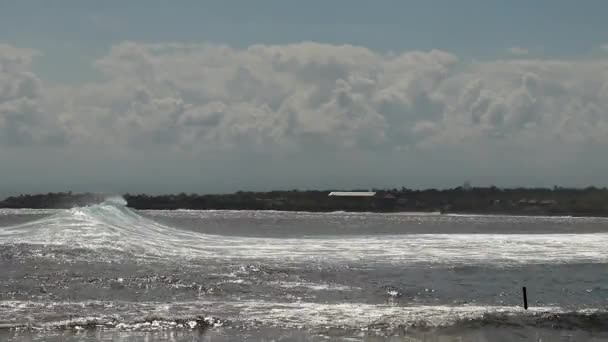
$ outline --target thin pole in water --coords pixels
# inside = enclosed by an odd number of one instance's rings
[[[527,291],[526,287],[524,286],[522,289],[523,293],[524,309],[527,310],[528,308]]]

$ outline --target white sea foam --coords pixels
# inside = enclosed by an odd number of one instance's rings
[[[315,283],[304,281],[273,281],[268,284],[275,286],[289,289],[296,288],[305,288],[310,290],[319,291],[347,291],[360,288],[356,287],[337,284],[327,283]]]
[[[229,303],[231,307],[239,308],[242,316],[249,317],[268,326],[288,327],[295,328],[303,326],[318,327],[364,327],[376,324],[399,325],[409,325],[421,322],[429,326],[446,326],[461,320],[482,318],[484,314],[493,313],[516,313],[521,314],[525,312],[521,307],[477,306],[400,306],[354,303],[326,304],[302,302],[298,303],[274,303],[259,301],[240,303]],[[540,312],[561,312],[561,308],[553,307],[536,307],[524,313],[533,314]]]
[[[17,226],[0,228],[0,244],[11,243],[26,243],[100,249],[112,249],[131,252],[143,256],[230,259],[253,259],[289,262],[324,261],[335,262],[363,261],[370,263],[410,264],[415,263],[473,264],[487,263],[502,264],[588,262],[608,262],[608,233],[582,234],[435,234],[332,236],[304,238],[279,238],[242,237],[210,235],[173,228],[153,221],[124,206],[124,200],[114,199],[102,204],[60,211],[49,217]]]
[[[0,208],[0,216],[4,216],[21,215],[25,216],[32,215],[47,215],[54,214],[60,211],[59,209],[20,209],[4,208]]]
[[[304,302],[281,303],[253,300],[249,301],[200,301],[175,303],[170,305],[148,302],[127,302],[113,303],[96,301],[87,302],[29,303],[13,301],[0,304],[5,310],[4,314],[12,317],[29,317],[35,321],[15,322],[34,325],[48,316],[56,316],[56,312],[70,312],[70,307],[82,313],[81,324],[90,321],[92,316],[96,322],[105,323],[118,318],[115,314],[120,312],[120,323],[115,327],[141,325],[150,326],[155,321],[141,322],[147,317],[169,321],[177,318],[194,317],[202,314],[220,318],[238,325],[261,325],[269,327],[294,328],[313,328],[333,327],[360,328],[377,325],[391,326],[424,324],[428,326],[447,326],[459,321],[481,319],[487,314],[526,315],[534,315],[540,313],[562,313],[566,311],[558,307],[536,307],[526,310],[517,306],[481,306],[477,305],[451,306],[434,306],[430,305],[412,306],[399,306],[380,304],[349,303],[331,304]],[[74,321],[60,320],[55,322],[63,326]],[[104,308],[102,317],[99,314],[99,307]],[[581,311],[581,314],[593,313],[590,311]],[[88,312],[89,307],[96,311]]]

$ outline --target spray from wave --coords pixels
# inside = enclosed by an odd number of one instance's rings
[[[127,206],[127,202],[123,197],[119,196],[109,196],[111,197],[107,197],[102,203],[103,204],[117,206],[121,207],[125,207]]]

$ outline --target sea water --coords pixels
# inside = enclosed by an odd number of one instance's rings
[[[366,341],[608,341],[608,220],[603,218],[484,216],[426,214],[322,213],[255,211],[137,211],[127,208],[121,198],[115,198],[98,205],[67,210],[0,209],[0,341],[233,341],[237,340],[288,341],[333,340]],[[522,286],[528,289],[529,310],[522,308]]]

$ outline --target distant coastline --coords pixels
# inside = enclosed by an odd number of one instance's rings
[[[255,192],[240,191],[232,194],[174,194],[166,195],[126,194],[122,195],[129,207],[145,210],[163,210],[182,209],[205,210],[262,210],[328,212],[342,211],[351,212],[436,212],[451,214],[511,215],[536,216],[608,216],[608,189],[592,187],[577,189],[556,187],[551,189],[545,188],[517,188],[503,189],[495,187],[459,187],[445,190],[429,189],[425,190],[399,189],[376,189],[373,197],[336,197],[328,196],[332,190],[302,190]],[[60,192],[43,194],[27,194],[8,197],[0,202],[0,208],[33,208],[37,209],[58,208],[66,208],[89,205],[102,202],[107,198],[108,194]]]

